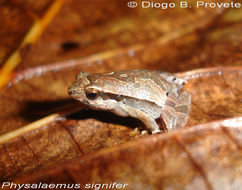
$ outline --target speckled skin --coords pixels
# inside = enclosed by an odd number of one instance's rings
[[[156,120],[160,118],[164,124],[163,128],[170,130],[170,129],[183,127],[187,122],[190,106],[191,99],[189,94],[184,91],[180,94],[178,93],[186,82],[185,80],[170,73],[160,71],[138,70],[129,70],[127,71],[120,71],[108,73],[93,74],[85,72],[81,72],[77,77],[75,82],[69,89],[69,94],[74,98],[89,106],[94,109],[107,110],[111,111],[121,116],[131,116],[140,119],[146,126],[149,131],[153,133],[161,132]],[[87,97],[89,92],[95,92],[91,95],[98,95],[94,98]]]

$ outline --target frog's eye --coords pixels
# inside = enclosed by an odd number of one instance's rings
[[[100,93],[97,89],[91,88],[89,89],[87,89],[86,93],[86,97],[91,100],[93,100],[99,97]]]

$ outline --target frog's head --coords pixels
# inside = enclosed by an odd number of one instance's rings
[[[81,72],[81,73],[77,75],[75,82],[69,87],[68,91],[69,95],[73,97],[75,99],[82,101],[84,98],[84,90],[85,86],[89,85],[90,83],[90,82],[87,77],[89,76],[89,73],[85,72]]]
[[[99,75],[92,74],[85,72],[81,72],[77,77],[75,82],[69,87],[68,92],[70,96],[84,104],[85,104],[95,109],[111,110],[116,108],[118,103],[116,99],[110,95],[104,92],[102,86],[101,86],[95,82],[98,76]]]

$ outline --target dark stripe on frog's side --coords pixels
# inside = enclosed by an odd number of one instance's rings
[[[117,101],[120,101],[125,97],[123,96],[110,93],[101,93],[100,96],[101,96],[103,100],[113,99]]]
[[[127,96],[113,94],[111,93],[101,93],[100,96],[101,96],[103,100],[113,99],[117,101],[121,101],[125,99],[125,98],[127,99],[131,99],[135,101],[136,101],[138,100],[137,99]],[[154,105],[152,106],[158,106],[158,105],[152,102],[150,102],[146,100],[141,99],[137,101],[141,101]]]
[[[162,108],[156,104],[152,102],[145,100],[142,99],[138,100],[134,98],[126,96],[112,94],[110,93],[102,93],[101,96],[103,100],[113,99],[117,101],[122,101],[124,103],[128,103],[129,106],[135,107],[141,110],[146,113],[148,113],[152,112],[154,116],[154,110],[160,110],[161,113],[162,109]],[[156,113],[157,117],[160,117],[160,114]]]
[[[109,93],[102,93],[101,95],[103,99],[103,100],[112,99],[113,99],[117,101],[122,101],[123,103],[127,103],[128,101],[128,104],[125,104],[134,107],[135,107],[151,116],[159,127],[159,129],[163,129],[165,128],[165,124],[163,120],[163,118],[161,118],[161,115],[163,111],[163,108],[152,102],[150,102],[146,100],[138,100],[134,98],[126,96],[117,95]],[[169,119],[170,119],[174,116],[170,112],[168,109],[165,114],[166,114]],[[142,103],[138,106],[134,103],[138,101],[143,102],[146,106],[142,107]],[[169,101],[169,102],[174,104],[173,102]],[[174,109],[174,107],[171,107],[171,109]],[[147,110],[147,105],[149,107]]]

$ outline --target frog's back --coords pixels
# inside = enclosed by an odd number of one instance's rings
[[[130,70],[128,71],[120,71],[108,73],[97,74],[93,74],[88,77],[90,82],[90,86],[96,87],[96,88],[100,87],[100,89],[106,93],[111,93],[115,92],[115,94],[123,96],[133,97],[153,102],[161,106],[163,105],[166,99],[167,93],[176,86],[168,82],[162,77],[160,75],[161,72],[156,71],[142,70]]]

